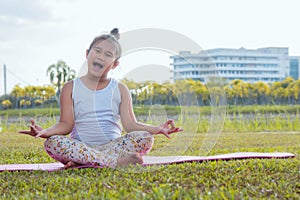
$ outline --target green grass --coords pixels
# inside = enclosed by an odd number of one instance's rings
[[[234,106],[228,105],[226,109],[227,114],[252,114],[259,113],[263,114],[267,113],[278,114],[298,114],[300,110],[300,105],[266,105],[262,106],[258,105],[244,106]],[[20,109],[0,110],[0,115],[3,119],[8,116],[12,117],[27,116],[33,117],[38,116],[42,116],[51,117],[59,115],[59,108],[40,108]],[[184,106],[178,106],[160,105],[165,111],[169,115],[177,115],[184,111],[197,113],[199,112],[203,115],[211,114],[212,109],[216,109],[218,107],[204,106],[198,107],[192,106],[188,107]],[[136,115],[149,115],[149,111],[153,106],[142,105],[140,106],[134,106],[134,111]]]
[[[0,193],[3,199],[46,199],[50,198],[77,199],[97,199],[102,198],[141,199],[193,199],[206,198],[210,199],[253,198],[261,198],[296,199],[300,196],[299,171],[300,162],[299,155],[299,149],[300,133],[240,133],[236,134],[224,133],[220,137],[216,145],[210,154],[214,154],[244,151],[273,152],[281,151],[294,153],[298,156],[293,159],[282,159],[260,160],[259,159],[180,164],[180,165],[157,166],[147,167],[137,173],[137,169],[133,166],[126,169],[91,169],[69,170],[54,172],[43,172],[39,171],[27,172],[0,172]],[[1,164],[8,163],[28,163],[53,162],[42,149],[43,139],[35,139],[14,133],[0,133],[0,148]],[[201,142],[201,133],[198,138],[194,138],[191,146],[187,150],[186,155],[198,155]],[[154,154],[161,144],[162,137],[158,136],[156,144],[153,149]]]
[[[211,150],[203,153],[210,155],[237,152],[288,152],[296,154],[296,158],[288,159],[254,159],[181,164],[177,165],[139,167],[131,166],[125,169],[74,169],[52,172],[35,171],[29,172],[22,171],[16,172],[0,172],[0,199],[299,199],[300,193],[300,146],[299,117],[289,114],[272,116],[268,119],[257,112],[251,120],[240,114],[232,118],[226,118],[222,132],[218,137],[212,134],[207,137],[206,132],[212,125],[206,117],[201,118],[200,124],[193,124],[193,121],[181,122],[188,131],[174,135],[170,141],[160,135],[155,138],[155,144],[150,155],[199,155],[203,141],[211,141],[213,145]],[[6,126],[5,131],[0,132],[0,164],[17,163],[31,163],[54,162],[43,150],[43,139],[35,139],[28,136],[17,134],[16,131],[25,127],[26,123],[21,118],[17,124]],[[44,126],[49,126],[55,122],[51,116],[48,121],[40,122]],[[197,133],[188,132],[197,129]]]

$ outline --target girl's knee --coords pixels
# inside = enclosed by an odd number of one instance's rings
[[[57,144],[59,142],[64,138],[61,138],[65,136],[58,135],[54,135],[52,136],[51,136],[45,140],[44,145],[45,147],[50,146],[54,145],[52,144]]]
[[[44,148],[48,154],[48,155],[54,159],[63,163],[64,165],[69,160],[66,160],[62,155],[63,151],[64,153],[63,149],[69,148],[70,144],[70,138],[66,136],[60,135],[55,135],[46,139],[44,143]]]
[[[145,139],[147,144],[152,147],[154,143],[154,138],[152,134],[148,132],[146,132],[146,136],[145,134],[144,139]]]
[[[146,140],[145,148],[146,146],[144,154],[148,153],[151,149],[152,148],[154,143],[154,139],[153,135],[148,132],[146,133],[148,133],[146,137],[144,137],[145,142]]]
[[[129,133],[129,136],[133,138],[134,144],[134,146],[138,147],[137,151],[142,155],[144,155],[148,153],[151,149],[154,143],[154,138],[152,134],[148,132],[144,131],[137,131],[135,132]]]
[[[129,133],[128,134],[129,136],[133,138],[135,139],[133,140],[143,140],[143,142],[147,143],[152,145],[154,142],[154,138],[152,134],[146,131],[137,131]]]
[[[67,145],[68,147],[70,142],[71,142],[69,137],[62,135],[54,135],[46,139],[44,143],[44,147],[47,152],[51,149],[56,149],[58,146],[59,148]]]

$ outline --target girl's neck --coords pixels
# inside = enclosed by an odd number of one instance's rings
[[[94,77],[87,75],[86,75],[82,77],[82,81],[85,83],[88,88],[90,88],[98,90],[103,89],[109,84],[110,80],[111,79],[106,76],[104,77]]]
[[[87,74],[88,75],[84,76],[88,81],[92,83],[93,82],[94,84],[98,84],[102,82],[106,82],[110,80],[111,79],[106,76],[96,77],[95,77],[91,75]]]

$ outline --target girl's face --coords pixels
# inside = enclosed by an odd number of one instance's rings
[[[101,40],[97,42],[93,46],[87,53],[88,73],[93,76],[98,78],[105,77],[107,76],[108,72],[112,69],[116,68],[118,64],[118,61],[116,61],[116,48],[111,41],[107,40]]]

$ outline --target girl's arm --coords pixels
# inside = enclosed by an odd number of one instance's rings
[[[74,82],[70,81],[63,86],[60,97],[60,118],[59,122],[51,127],[44,129],[35,124],[35,123],[32,119],[31,122],[30,131],[19,131],[19,133],[27,134],[32,136],[37,137],[47,138],[53,135],[66,135],[70,133],[74,125],[74,121],[73,106],[72,93],[73,83]]]
[[[161,125],[159,126],[155,126],[143,123],[138,122],[133,111],[132,101],[131,96],[128,89],[124,84],[120,83],[119,84],[119,88],[121,96],[120,110],[120,114],[122,125],[126,132],[139,131],[147,131],[154,135],[155,134],[163,134],[167,137],[169,138],[169,134],[176,132],[183,131],[181,128],[175,127],[174,121],[173,120],[169,120]]]

